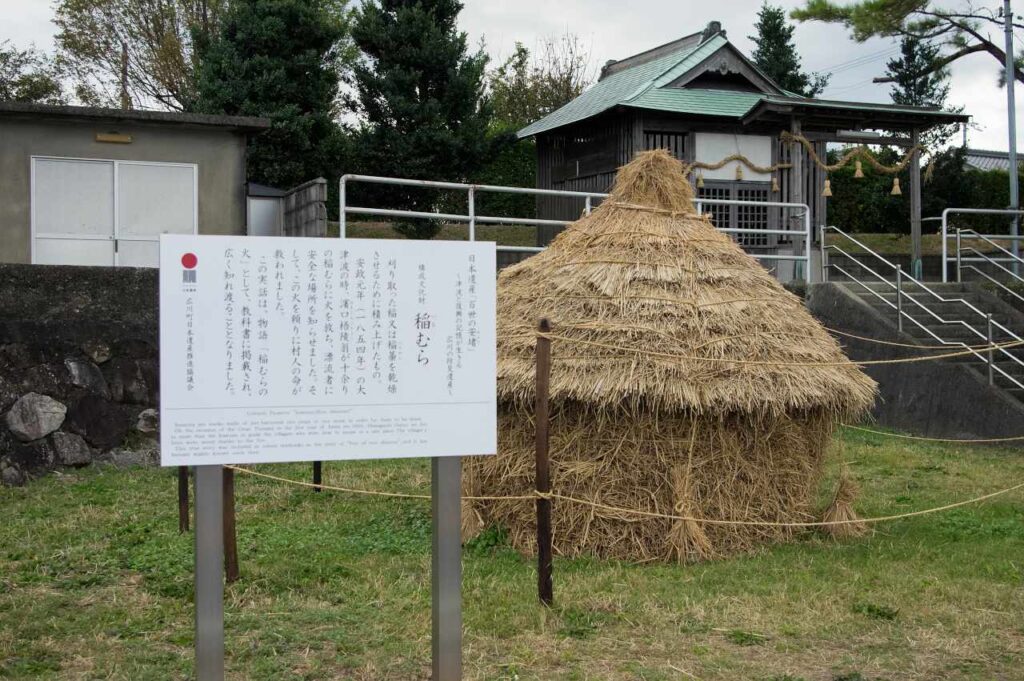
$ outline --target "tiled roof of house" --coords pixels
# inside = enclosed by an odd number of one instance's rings
[[[1008,171],[1010,165],[1008,152],[976,149],[967,149],[965,157],[965,165],[972,168],[983,171],[996,170]],[[1024,154],[1019,154],[1018,166],[1024,162]]]

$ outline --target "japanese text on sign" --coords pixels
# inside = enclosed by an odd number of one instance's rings
[[[164,235],[161,239],[160,304],[161,330],[161,455],[164,466],[418,456],[490,454],[495,452],[495,245],[486,243]]]

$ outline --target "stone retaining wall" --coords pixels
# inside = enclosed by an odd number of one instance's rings
[[[157,270],[0,264],[0,480],[7,485],[23,484],[28,478],[62,466],[81,466],[99,459],[119,464],[144,463],[154,459],[156,447],[158,392]]]

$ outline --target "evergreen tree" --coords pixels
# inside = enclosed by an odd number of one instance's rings
[[[813,97],[822,92],[827,85],[829,78],[829,74],[806,73],[801,70],[801,61],[793,42],[794,26],[787,23],[784,10],[780,7],[770,5],[764,2],[759,11],[756,26],[757,36],[748,36],[757,45],[753,55],[753,62],[781,88],[808,97]]]
[[[935,61],[939,58],[940,47],[909,36],[901,40],[899,57],[888,60],[886,75],[893,83],[889,93],[894,104],[944,108],[950,87],[948,83],[949,71],[944,68],[934,68]],[[922,143],[929,148],[936,148],[944,145],[951,135],[955,133],[958,126],[954,124],[931,129],[922,135]]]
[[[482,49],[469,54],[466,34],[458,30],[456,21],[463,5],[457,0],[366,0],[356,15],[352,35],[363,56],[354,68],[354,83],[357,96],[351,107],[364,118],[358,137],[361,170],[368,173],[421,179],[468,180],[482,167],[491,150],[488,130],[492,111],[483,91],[487,57]],[[429,211],[438,203],[434,192],[391,190],[387,201],[412,210]],[[399,231],[412,238],[429,238],[437,233],[439,224],[419,221],[398,226]]]
[[[223,22],[220,35],[203,47],[198,72],[198,110],[211,113],[270,117],[273,128],[253,138],[248,155],[249,179],[285,188],[322,176],[336,175],[343,138],[336,120],[339,72],[347,57],[348,14],[343,0],[233,0]]]
[[[941,50],[931,64],[931,69],[942,69],[956,61],[975,53],[983,53],[996,60],[1001,85],[1003,84],[1005,55],[1003,48],[1003,17],[990,6],[1001,3],[951,2],[924,0],[844,0],[839,3],[828,0],[805,0],[804,7],[791,11],[791,17],[799,21],[818,21],[842,25],[849,29],[853,39],[860,43],[874,37],[910,36],[937,45]],[[1024,60],[1016,59],[1014,78],[1019,82],[1024,82]],[[1013,29],[1018,32],[1022,27],[1019,21],[1013,21]],[[875,79],[875,82],[892,82],[891,78]]]
[[[911,37],[903,37],[900,46],[900,56],[887,62],[887,75],[893,78],[894,85],[890,89],[890,95],[893,102],[897,104],[916,106],[931,106],[942,107],[949,92],[949,85],[945,83],[949,75],[947,69],[930,70],[932,64],[939,54],[939,48]]]

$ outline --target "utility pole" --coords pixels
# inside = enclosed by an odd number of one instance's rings
[[[1014,211],[1019,210],[1019,200],[1015,104],[1015,68],[1013,52],[1012,13],[1010,0],[1004,0],[1003,9],[1005,44],[1005,83],[1007,92],[1009,148],[1010,209]],[[1014,212],[1011,222],[1011,235],[1016,238],[1019,234],[1019,222],[1018,215]],[[1012,252],[1015,257],[1019,257],[1019,243],[1015,238],[1012,242]],[[1012,264],[1014,273],[1019,274],[1018,264],[1015,260]]]

